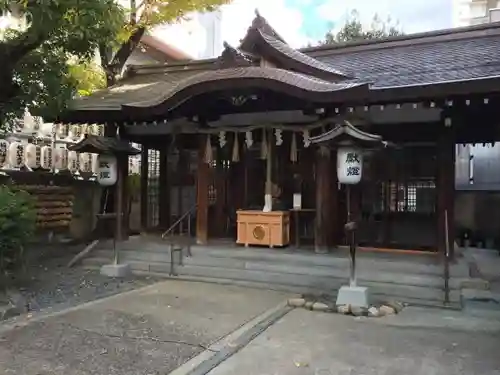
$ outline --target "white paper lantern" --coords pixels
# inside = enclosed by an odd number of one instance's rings
[[[7,162],[9,147],[9,142],[5,140],[0,140],[0,168],[6,166]]]
[[[99,171],[99,155],[97,154],[91,154],[92,164],[91,169],[92,167],[92,172],[97,175]]]
[[[337,152],[337,169],[338,181],[343,184],[356,184],[360,182],[362,175],[362,154],[360,150],[356,148],[350,147],[340,147]]]
[[[39,168],[41,165],[41,147],[37,145],[31,143],[26,145],[24,149],[24,153],[25,165],[30,168],[32,169]]]
[[[99,155],[98,160],[98,168],[97,179],[100,185],[105,186],[111,186],[115,184],[117,180],[117,161],[115,157],[111,155]]]
[[[66,170],[68,167],[68,150],[64,148],[59,147],[54,150],[54,158],[55,168],[59,170]]]
[[[24,152],[25,146],[20,142],[15,141],[17,142],[14,142],[9,145],[8,158],[8,162],[11,168],[19,168],[23,166],[24,164],[25,157]]]
[[[45,169],[52,169],[54,166],[54,150],[49,146],[43,146],[41,149],[41,167]]]
[[[25,110],[23,120],[23,132],[30,133],[36,132],[38,129],[37,130],[37,125],[35,119],[26,108]]]
[[[76,151],[69,151],[68,154],[68,168],[70,172],[75,173],[79,170],[80,163],[79,160],[79,156]]]
[[[57,130],[56,134],[58,138],[63,139],[67,138],[69,134],[69,125],[65,124],[58,124],[57,126]]]
[[[91,154],[87,153],[81,153],[79,156],[80,170],[83,172],[91,172],[92,170],[92,165]]]

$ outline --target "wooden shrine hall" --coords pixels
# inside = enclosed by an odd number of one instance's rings
[[[500,129],[496,121],[500,96],[500,27],[498,23],[370,41],[293,49],[258,13],[239,46],[224,45],[224,50],[219,58],[160,65],[132,66],[116,86],[76,100],[57,120],[69,124],[106,123],[106,135],[119,137],[142,145],[141,186],[141,217],[144,230],[165,230],[189,216],[185,213],[192,211],[197,242],[203,244],[217,238],[232,238],[243,244],[259,243],[272,246],[313,244],[317,250],[324,251],[345,244],[346,200],[345,188],[336,182],[336,153],[309,140],[347,122],[361,131],[377,135],[398,146],[365,153],[362,182],[352,190],[352,212],[359,225],[359,243],[368,247],[438,251],[454,241],[454,198],[455,144],[500,141]]]

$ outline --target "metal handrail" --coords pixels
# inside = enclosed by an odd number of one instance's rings
[[[164,239],[169,233],[173,232],[176,227],[182,224],[184,219],[188,218],[188,234],[189,239],[191,236],[191,215],[193,211],[197,206],[196,204],[188,210],[172,225],[162,234],[161,238]],[[174,261],[174,254],[179,252],[179,265],[183,265],[183,247],[176,248],[172,242],[170,245],[170,275],[176,276],[178,274],[175,272]],[[191,245],[188,241],[187,248],[187,254],[190,258],[191,254]]]
[[[186,217],[188,217],[197,206],[196,204],[193,206],[188,210],[167,229],[161,236],[162,240],[163,239],[175,229]]]

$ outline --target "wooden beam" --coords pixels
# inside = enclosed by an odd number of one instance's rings
[[[196,226],[196,239],[198,244],[207,244],[208,240],[208,195],[209,173],[209,165],[204,160],[206,139],[200,135],[199,138],[198,164],[197,175],[197,203]]]
[[[445,127],[444,120],[437,144],[437,158],[438,162],[437,179],[437,227],[438,251],[445,254],[447,242],[449,246],[449,255],[452,259],[454,255],[455,227],[454,220],[455,174],[455,142],[453,124]],[[446,227],[448,227],[448,239],[446,239]]]
[[[160,228],[164,229],[168,229],[170,222],[170,193],[168,177],[168,149],[164,147],[158,151],[160,152],[159,158],[160,167],[159,174],[159,224]]]

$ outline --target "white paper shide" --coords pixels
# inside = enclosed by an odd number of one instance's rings
[[[338,181],[343,184],[358,184],[361,180],[363,163],[361,150],[353,147],[340,147],[337,152],[337,169]]]
[[[100,185],[105,186],[111,186],[115,184],[117,180],[117,161],[115,156],[109,155],[98,155],[98,164],[97,179]]]

